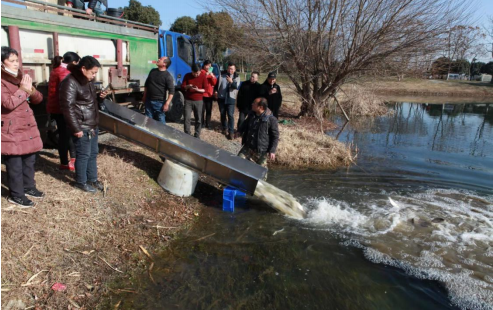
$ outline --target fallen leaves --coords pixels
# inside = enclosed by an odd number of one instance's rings
[[[42,273],[45,272],[49,272],[49,270],[42,270],[40,271],[29,278],[27,282],[23,284],[20,285],[24,287],[27,286],[29,286],[39,284],[39,282],[34,282],[32,281]]]

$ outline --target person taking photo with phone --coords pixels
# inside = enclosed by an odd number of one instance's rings
[[[193,110],[195,121],[195,130],[194,137],[200,139],[203,103],[203,96],[208,86],[206,75],[201,74],[201,70],[198,64],[194,63],[192,65],[192,72],[185,75],[182,83],[181,88],[184,93],[185,100],[184,117],[184,133],[191,134],[191,114]]]
[[[236,100],[240,83],[240,78],[236,72],[236,67],[234,63],[228,63],[227,69],[220,77],[217,86],[218,104],[220,109],[222,130],[229,140],[232,140],[234,137],[234,112]],[[229,121],[226,124],[226,115]]]

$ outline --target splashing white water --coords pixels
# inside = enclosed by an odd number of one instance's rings
[[[312,199],[306,204],[308,212],[305,221],[311,228],[327,230],[352,240],[349,244],[359,244],[364,249],[365,257],[376,263],[382,263],[398,267],[419,278],[442,281],[448,289],[451,301],[458,306],[465,309],[493,309],[493,197],[486,198],[478,197],[471,193],[453,190],[430,190],[423,193],[418,193],[408,197],[393,196],[386,200],[375,200],[354,204],[328,199]]]

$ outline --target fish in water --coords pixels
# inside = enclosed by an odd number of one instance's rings
[[[413,218],[409,220],[414,226],[425,227],[429,227],[431,224],[431,222],[418,218]]]
[[[437,217],[438,218],[435,218],[430,222],[435,223],[440,223],[445,221],[445,219]]]

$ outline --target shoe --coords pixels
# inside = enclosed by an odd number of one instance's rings
[[[194,137],[200,140],[200,135],[196,133],[195,132]]]
[[[76,183],[78,182],[74,183],[74,187],[75,187],[82,190],[86,192],[92,193],[96,193],[98,191],[94,187],[86,183]]]
[[[45,196],[44,192],[42,192],[35,188],[30,188],[32,189],[24,189],[25,195],[28,196],[35,198],[43,198]]]
[[[75,160],[77,159],[73,158],[71,159],[70,160],[68,166],[69,166],[69,170],[71,171],[75,171]]]
[[[222,134],[227,135],[228,134],[227,129],[223,129],[222,132]]]
[[[28,198],[24,196],[22,197],[10,197],[6,200],[8,200],[8,202],[21,206],[21,208],[30,208],[34,206],[34,202],[28,199]]]
[[[229,140],[233,140],[233,134],[229,133],[228,135],[227,133],[227,139]]]
[[[66,170],[75,171],[75,167],[71,167],[70,164],[70,163],[67,165],[60,164],[59,169],[60,170]]]
[[[103,191],[104,191],[104,187],[103,183],[97,180],[98,181],[92,182],[88,182],[90,186],[91,186],[98,190]]]

